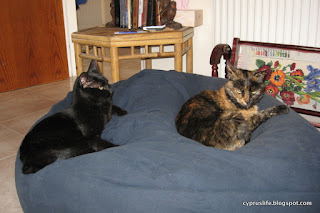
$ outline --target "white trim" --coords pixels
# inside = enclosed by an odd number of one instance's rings
[[[78,31],[77,21],[76,10],[75,1],[66,0],[62,0],[63,7],[64,21],[65,29],[65,33],[67,52],[67,58],[68,62],[69,76],[76,76],[76,69],[75,58],[74,45],[71,40],[71,33],[74,32]]]

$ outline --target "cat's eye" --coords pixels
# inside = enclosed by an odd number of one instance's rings
[[[257,94],[258,92],[258,90],[254,90],[256,91],[252,91],[252,94]]]
[[[103,90],[105,88],[101,86],[100,85],[99,90]]]

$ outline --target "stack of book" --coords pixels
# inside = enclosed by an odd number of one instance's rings
[[[140,28],[146,26],[152,26],[156,25],[156,10],[157,0],[114,0],[115,20],[115,26],[118,27],[132,29]]]

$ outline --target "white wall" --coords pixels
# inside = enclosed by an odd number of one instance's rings
[[[81,30],[93,27],[100,25],[104,25],[108,22],[112,20],[112,18],[110,12],[110,4],[111,0],[89,0],[84,4],[79,5],[79,9],[75,12],[77,12],[78,30]]]
[[[211,67],[209,63],[211,52],[215,45],[213,42],[212,36],[214,32],[212,21],[214,16],[213,12],[214,8],[214,0],[201,0],[201,4],[199,0],[189,0],[189,6],[188,4],[189,9],[203,9],[203,25],[199,26],[200,27],[195,27],[195,31],[193,41],[194,54],[193,65],[194,63],[193,70],[194,73],[209,76],[211,76]]]

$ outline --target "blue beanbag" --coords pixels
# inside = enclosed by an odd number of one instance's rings
[[[225,79],[207,77],[173,71],[144,70],[129,79],[114,84],[114,104],[127,110],[129,114],[121,117],[114,116],[106,126],[101,138],[122,146],[65,160],[59,160],[34,174],[26,175],[22,174],[18,152],[16,163],[16,185],[20,201],[24,212],[96,212],[164,213],[179,212],[280,212],[318,212],[320,208],[320,133],[304,119],[292,110],[287,114],[273,117],[253,132],[250,143],[235,151],[227,151],[205,146],[178,134],[175,127],[175,118],[181,106],[191,97],[206,89],[217,90],[225,83]],[[53,106],[47,116],[70,106],[73,95],[71,91],[65,99]],[[260,109],[282,104],[270,96],[265,95],[259,104]]]

